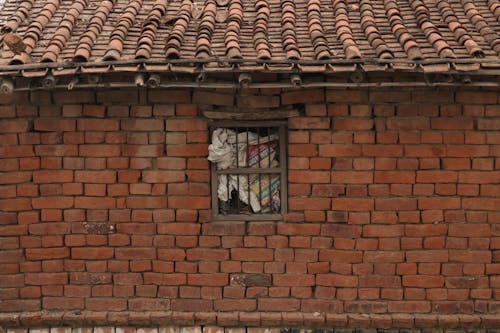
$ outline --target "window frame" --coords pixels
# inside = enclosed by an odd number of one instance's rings
[[[211,198],[212,219],[218,221],[229,221],[233,220],[240,221],[259,221],[282,220],[287,211],[288,198],[287,185],[287,121],[258,121],[219,120],[209,123],[210,144],[213,131],[217,128],[225,128],[229,129],[236,128],[275,128],[278,130],[279,144],[279,151],[280,165],[276,168],[259,168],[262,169],[280,169],[275,172],[261,172],[264,174],[280,174],[280,212],[272,214],[266,213],[261,214],[257,213],[243,214],[221,214],[220,211],[218,195],[217,191],[218,187],[218,176],[221,174],[254,174],[257,172],[252,172],[245,167],[235,168],[223,170],[217,170],[216,163],[210,162]],[[234,171],[240,169],[239,173]]]

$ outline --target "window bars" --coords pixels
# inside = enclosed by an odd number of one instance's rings
[[[218,122],[211,129],[212,142],[209,148],[209,159],[212,163],[211,171],[212,185],[212,210],[214,219],[225,220],[263,220],[280,219],[286,210],[286,130],[283,122],[267,122],[263,123],[249,122]]]

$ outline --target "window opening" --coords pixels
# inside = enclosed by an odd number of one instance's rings
[[[258,123],[246,123],[218,123],[211,127],[212,142],[209,147],[209,159],[212,163],[212,206],[214,218],[219,219],[271,219],[280,218],[286,210],[286,167],[285,140],[286,132],[283,122],[273,122],[264,124]]]

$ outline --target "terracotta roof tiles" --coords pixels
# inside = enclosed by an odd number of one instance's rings
[[[187,29],[192,16],[193,7],[193,3],[189,0],[184,0],[176,16],[176,19],[171,31],[166,42],[166,57],[170,59],[176,59],[180,58],[181,54],[181,48],[183,41],[184,35]]]
[[[66,13],[62,19],[59,23],[59,26],[53,35],[46,48],[41,58],[41,62],[56,62],[59,55],[61,51],[65,46],[70,37],[76,23],[76,21],[83,10],[88,4],[88,0],[76,0],[71,6]]]
[[[109,45],[103,58],[106,61],[119,60],[121,57],[125,41],[129,34],[130,29],[136,21],[136,17],[141,9],[142,4],[142,0],[131,0],[128,4],[121,15],[119,20],[111,33]]]
[[[370,45],[376,52],[376,56],[382,59],[388,59],[393,58],[393,53],[390,49],[383,37],[377,24],[375,13],[372,5],[370,0],[360,0],[360,10],[361,18],[360,23],[366,38],[370,44]]]
[[[98,38],[102,31],[103,27],[107,20],[108,16],[113,8],[116,0],[105,0],[100,2],[100,4],[95,10],[92,17],[89,22],[85,31],[80,37],[74,54],[73,61],[78,62],[85,62],[89,60],[94,45],[94,41]]]
[[[450,68],[477,70],[478,66],[466,66],[466,63],[478,63],[480,68],[500,69],[500,0],[238,0],[103,0],[81,0],[69,1],[49,0],[31,1],[7,0],[0,14],[0,74],[24,64],[28,70],[60,67],[65,70],[81,68],[85,71],[127,70],[144,61],[145,66],[194,72],[201,68],[210,71],[232,71],[235,67],[277,71],[295,66],[295,70],[306,72],[356,70],[359,63],[364,69],[403,68],[418,69],[419,64],[428,64],[427,70]]]
[[[267,0],[257,0],[255,3],[255,7],[256,13],[253,30],[253,35],[254,47],[257,52],[257,59],[270,59],[272,55],[271,50],[269,43],[268,30],[269,22],[271,11],[269,4]]]

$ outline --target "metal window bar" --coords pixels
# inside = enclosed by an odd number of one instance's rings
[[[211,167],[212,189],[212,218],[219,220],[280,220],[287,210],[286,169],[286,133],[285,122],[273,121],[265,124],[249,122],[220,122],[214,123],[211,129],[226,128],[239,133],[246,132],[246,144],[248,149],[249,140],[249,132],[257,133],[257,144],[255,148],[257,152],[256,165],[252,166],[246,164],[243,168],[238,160],[238,148],[241,143],[236,134],[236,168],[218,170],[214,162]],[[227,191],[230,191],[229,180],[231,176],[236,177],[237,193],[228,193],[229,202],[225,203],[218,199],[218,184],[219,176],[227,176]],[[253,212],[250,199],[252,194],[251,183],[252,176],[258,179],[258,195],[256,194],[261,210],[260,212]],[[241,179],[246,179],[246,192],[249,203],[243,206],[239,199],[241,183]],[[267,146],[261,147],[261,135],[267,137]],[[275,146],[271,141],[271,138],[274,133],[279,137]],[[277,177],[280,184],[273,190],[273,182]],[[263,194],[264,183],[267,178],[267,193]],[[263,201],[266,195],[268,200],[267,206],[263,208]],[[277,191],[279,202],[273,195]],[[277,166],[272,165],[273,160],[277,162]],[[264,167],[265,161],[267,157],[267,167]],[[228,205],[234,209],[228,209]],[[274,153],[274,158],[270,155]]]

